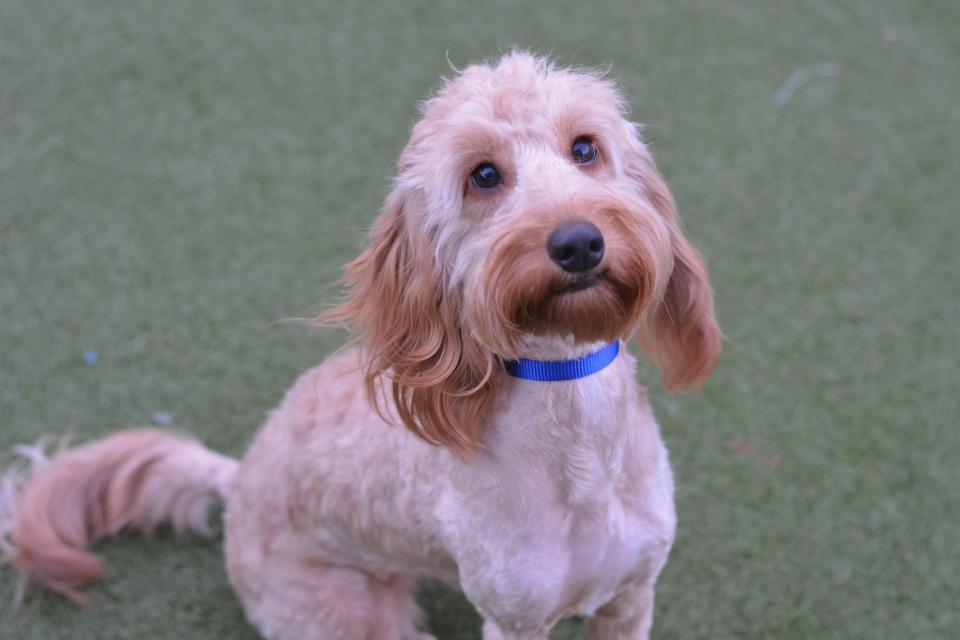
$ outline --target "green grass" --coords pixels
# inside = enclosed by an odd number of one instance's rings
[[[719,368],[701,393],[667,399],[644,368],[674,461],[680,525],[676,548],[659,585],[655,638],[819,639],[955,637],[960,620],[960,195],[960,5],[954,2],[752,0],[738,3],[566,2],[525,9],[508,0],[479,3],[208,0],[155,2],[2,0],[0,18],[0,449],[67,431],[87,440],[164,411],[214,447],[239,456],[265,414],[301,370],[327,355],[344,336],[276,323],[331,299],[329,284],[361,244],[362,230],[375,214],[415,113],[414,104],[433,90],[451,58],[458,65],[523,45],[584,65],[612,62],[677,199],[690,235],[709,257],[727,346]],[[225,579],[218,542],[159,536],[151,540],[124,539],[100,545],[113,570],[92,588],[98,604],[81,610],[51,596],[32,600],[18,615],[0,604],[2,640],[254,638]],[[441,638],[479,638],[478,618],[460,596],[432,586],[423,594],[432,627]],[[781,110],[770,98],[792,72],[824,61],[842,66],[840,78],[812,80]],[[12,574],[0,571],[0,603],[10,600]],[[757,446],[764,457],[734,452],[735,441]],[[580,638],[580,626],[570,622],[555,637]],[[94,367],[81,361],[88,348],[101,354]]]

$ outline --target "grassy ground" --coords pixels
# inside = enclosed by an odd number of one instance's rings
[[[647,130],[695,242],[709,255],[727,347],[720,368],[701,393],[666,398],[645,369],[676,468],[680,530],[674,554],[659,585],[656,638],[949,638],[960,624],[960,393],[960,203],[960,7],[954,2],[751,1],[734,3],[562,2],[527,10],[508,0],[479,3],[208,0],[151,2],[2,0],[0,18],[0,449],[67,430],[86,440],[168,411],[176,426],[192,431],[217,448],[239,456],[264,415],[300,370],[324,357],[343,337],[333,332],[312,333],[273,321],[305,313],[333,295],[325,286],[360,245],[361,231],[375,213],[420,98],[429,93],[451,60],[460,64],[520,45],[555,52],[561,61],[613,65]],[[98,604],[81,610],[48,595],[15,615],[0,604],[2,640],[254,638],[225,580],[218,541],[177,540],[162,534],[150,541],[125,539],[101,545],[114,569],[92,589]],[[442,638],[479,638],[478,619],[462,597],[432,586],[423,594],[433,630]],[[771,96],[794,71],[829,61],[839,66],[839,77],[812,80],[779,109]],[[0,602],[10,599],[12,575],[0,571]],[[554,637],[581,638],[580,626],[570,622]],[[86,350],[97,350],[99,362],[85,365]]]

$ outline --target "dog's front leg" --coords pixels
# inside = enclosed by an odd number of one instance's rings
[[[590,640],[649,640],[653,616],[654,585],[652,580],[627,588],[611,601],[602,607],[591,617],[586,620],[586,627]]]

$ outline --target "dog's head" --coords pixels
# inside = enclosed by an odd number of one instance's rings
[[[422,438],[462,454],[478,444],[480,428],[502,374],[502,359],[517,357],[526,336],[549,334],[572,337],[577,342],[637,338],[661,371],[666,388],[673,393],[698,385],[714,369],[722,341],[714,315],[712,293],[703,261],[681,233],[672,197],[638,134],[637,127],[625,118],[624,102],[613,84],[598,73],[555,68],[547,60],[515,52],[493,66],[469,66],[423,106],[423,114],[400,158],[395,186],[372,229],[369,247],[346,268],[349,298],[325,318],[346,321],[356,329],[365,347],[368,391],[376,402],[386,392],[404,424]]]

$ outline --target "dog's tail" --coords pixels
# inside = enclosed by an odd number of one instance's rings
[[[26,473],[13,470],[4,475],[0,489],[0,548],[6,561],[19,570],[18,601],[29,582],[37,582],[79,603],[88,600],[77,588],[105,572],[105,562],[87,549],[94,540],[125,530],[148,531],[165,522],[178,532],[193,531],[210,536],[212,532],[207,519],[209,507],[218,496],[224,499],[238,462],[209,450],[192,439],[155,429],[131,429],[81,447],[60,452],[48,460],[41,447],[19,447],[18,452],[33,461]]]

